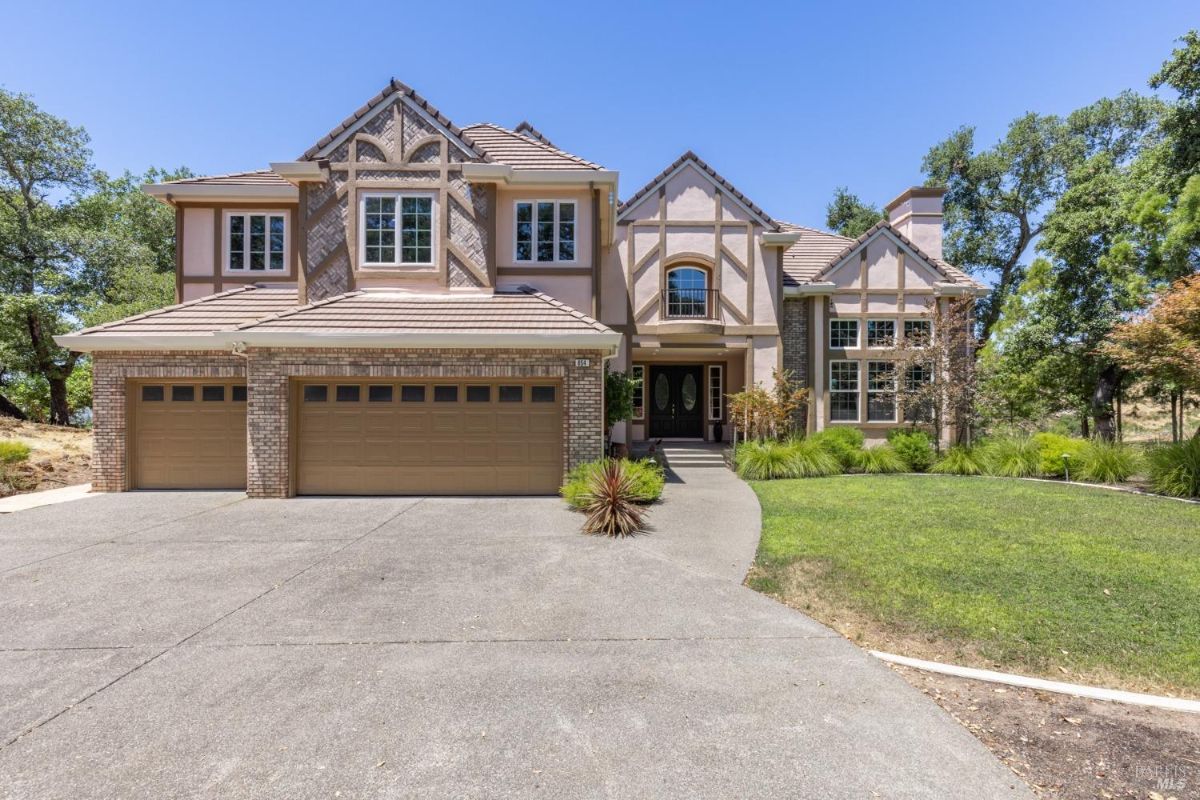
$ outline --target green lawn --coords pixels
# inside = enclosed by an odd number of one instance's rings
[[[843,609],[899,636],[928,636],[1005,667],[1065,679],[1060,666],[1077,677],[1112,678],[1126,685],[1177,688],[1194,695],[1200,688],[1200,506],[1089,488],[1000,479],[921,476],[865,476],[752,483],[763,507],[763,534],[750,586],[792,602],[804,597],[821,599],[811,608],[820,618]]]

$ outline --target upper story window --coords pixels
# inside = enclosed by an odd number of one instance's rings
[[[246,212],[236,211],[225,214],[226,224],[226,270],[230,272],[251,272],[282,271],[286,269],[286,214],[282,212]]]
[[[696,267],[678,267],[667,271],[666,306],[666,316],[673,318],[709,318],[710,309],[707,271]]]
[[[904,328],[904,337],[911,347],[923,347],[930,343],[932,336],[932,321],[928,319],[908,319],[903,322]]]
[[[859,331],[859,322],[855,319],[836,319],[830,319],[829,328],[829,347],[835,349],[852,349],[858,347]]]
[[[873,319],[867,321],[867,348],[890,348],[895,346],[896,338],[896,320],[887,320]]]
[[[572,201],[518,201],[516,205],[515,224],[515,262],[574,262],[576,258],[576,203]]]
[[[433,266],[434,198],[428,193],[390,192],[363,194],[361,198],[360,219],[360,248],[362,264],[369,266],[399,266],[404,265]]]

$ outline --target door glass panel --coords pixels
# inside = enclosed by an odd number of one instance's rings
[[[665,373],[659,372],[655,380],[654,395],[656,409],[660,411],[665,411],[669,405],[670,397],[670,388],[669,381]]]
[[[696,407],[697,397],[697,383],[693,374],[689,373],[684,376],[681,388],[682,400],[685,410],[690,412]]]

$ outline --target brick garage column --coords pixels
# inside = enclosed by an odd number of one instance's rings
[[[248,355],[247,456],[247,493],[249,497],[276,498],[289,496],[291,487],[290,472],[290,397],[288,376],[277,359],[271,358],[269,352],[251,350]]]
[[[603,408],[604,377],[602,355],[598,352],[580,354],[579,358],[589,358],[589,367],[574,366],[575,358],[571,357],[564,382],[565,404],[564,424],[567,429],[566,467],[568,471],[580,464],[601,458],[603,454],[604,425]]]
[[[93,423],[92,486],[94,491],[111,492],[125,491],[128,487],[126,472],[126,394],[125,377],[119,363],[98,353],[93,362]]]

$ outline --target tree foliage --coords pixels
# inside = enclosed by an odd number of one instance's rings
[[[828,228],[843,236],[856,238],[887,216],[878,208],[863,202],[856,194],[851,193],[847,187],[842,186],[835,189],[834,197],[826,207],[826,224]]]

